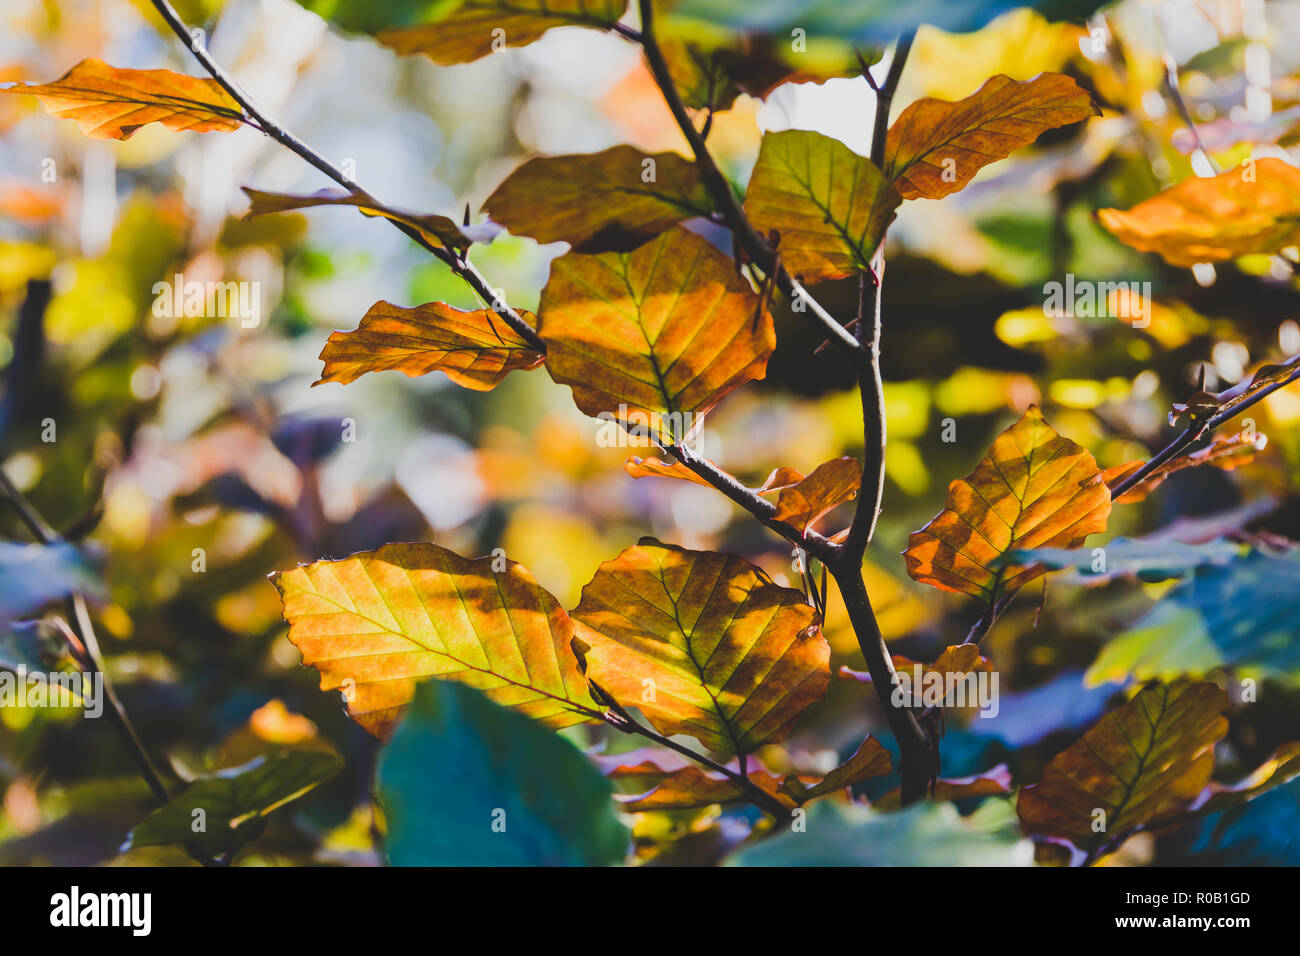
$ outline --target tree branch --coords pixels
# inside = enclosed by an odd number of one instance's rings
[[[859,347],[857,339],[832,317],[784,267],[767,241],[754,229],[724,174],[720,170],[708,149],[703,136],[694,126],[672,78],[667,63],[654,33],[652,0],[639,0],[641,23],[640,39],[647,63],[658,87],[676,122],[691,148],[703,182],[740,245],[746,253],[764,272],[774,276],[778,288],[792,300],[801,300],[825,328],[834,343],[854,353]]]
[[[189,30],[184,22],[167,0],[152,0],[152,4],[175,34],[184,43],[207,73],[235,100],[255,127],[290,150],[353,194],[363,198],[373,199],[370,194],[353,182],[339,169],[262,111],[255,103],[212,57],[203,44]],[[497,312],[510,327],[536,351],[546,353],[545,344],[532,326],[516,311],[500,300],[495,291],[463,252],[457,252],[432,243],[413,226],[388,218],[391,224],[443,262],[472,288],[485,305]]]

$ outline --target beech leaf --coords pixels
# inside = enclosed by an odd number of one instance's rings
[[[804,709],[824,696],[829,682],[829,646],[821,634],[818,618],[800,592],[775,585],[761,570],[734,555],[686,550],[647,539],[603,564],[582,592],[582,600],[572,615],[586,674],[621,705],[638,708],[661,734],[691,734],[711,750],[728,756],[751,753],[762,744],[781,738]]]
[[[842,457],[820,464],[810,475],[780,489],[773,518],[790,524],[802,533],[840,504],[856,498],[861,483],[861,463],[851,457]],[[779,482],[782,476],[774,478]]]
[[[325,365],[316,386],[328,382],[348,384],[368,372],[396,370],[414,378],[436,370],[444,372],[455,384],[478,391],[490,390],[500,383],[510,371],[537,368],[546,356],[536,351],[491,309],[464,311],[440,302],[405,308],[381,300],[370,307],[355,331],[333,331],[319,357]],[[520,312],[525,321],[535,321],[531,313]]]
[[[281,595],[290,641],[301,651],[304,663],[319,670],[321,690],[343,689],[350,715],[373,735],[386,736],[421,679],[432,677],[463,682],[486,692],[493,700],[557,728],[596,719],[599,715],[570,649],[573,633],[569,616],[523,566],[494,556],[469,560],[435,544],[391,544],[338,561],[325,560],[270,576]]]
[[[1003,559],[1012,550],[1045,547],[1077,548],[1092,533],[1104,531],[1111,508],[1110,495],[1094,459],[1087,450],[1058,434],[1046,423],[1037,407],[1032,405],[1018,422],[1001,434],[970,476],[950,483],[946,508],[923,528],[911,534],[905,554],[909,574],[919,582],[993,602],[1045,572],[1042,567],[1013,565]]]

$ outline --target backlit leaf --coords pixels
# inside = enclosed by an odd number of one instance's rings
[[[892,771],[892,759],[888,750],[873,737],[869,736],[863,740],[853,755],[843,764],[833,769],[820,781],[811,784],[795,776],[787,777],[781,789],[801,803],[851,787],[855,784],[874,777],[886,775]]]
[[[48,84],[16,86],[0,92],[34,95],[51,116],[75,120],[83,134],[92,138],[127,140],[141,127],[152,122],[159,122],[169,129],[179,131],[233,131],[241,126],[243,110],[215,80],[196,78],[166,70],[141,70],[116,68],[92,57],[80,62],[60,79]]]
[[[1021,789],[1016,807],[1024,832],[1066,839],[1087,852],[1118,843],[1122,838],[1172,810],[1189,805],[1208,784],[1213,768],[1213,748],[1227,731],[1227,696],[1215,683],[1180,680],[1171,684],[1152,683],[1141,690],[1132,700],[1106,715],[1073,746],[1057,755],[1046,768],[1041,782]],[[1104,829],[1095,829],[1094,821],[1104,822]]]
[[[276,809],[300,797],[342,769],[343,761],[334,753],[316,749],[290,749],[256,758],[241,766],[217,771],[194,780],[180,793],[134,828],[128,838],[128,848],[173,844],[185,845],[211,858],[231,855],[263,830],[268,815]],[[203,812],[204,830],[195,830],[196,810]]]
[[[757,230],[766,237],[773,229],[779,234],[778,250],[786,268],[809,283],[840,278],[867,270],[902,199],[871,160],[858,155],[836,139],[811,131],[790,130],[764,134],[743,207]]]
[[[666,462],[656,457],[642,458],[638,456],[630,456],[624,464],[625,471],[634,478],[651,477],[666,477],[693,482],[708,487],[712,487],[709,483],[678,461]]]
[[[861,480],[861,463],[852,457],[841,457],[821,464],[808,476],[780,490],[776,504],[775,519],[790,524],[802,532],[840,504],[856,498]]]
[[[1227,260],[1253,253],[1275,253],[1300,241],[1300,170],[1278,158],[1267,157],[1252,161],[1252,166],[1231,169],[1215,177],[1192,177],[1126,211],[1102,208],[1098,213],[1101,223],[1124,243],[1140,251],[1159,253],[1170,265],[1183,266]]]
[[[588,677],[623,706],[638,708],[661,734],[692,734],[711,750],[728,755],[753,752],[758,746],[783,736],[804,709],[824,696],[829,680],[829,650],[814,613],[800,592],[773,584],[762,571],[735,555],[685,550],[647,539],[600,566],[572,615]]]
[[[544,355],[533,350],[511,327],[491,310],[462,311],[443,303],[430,303],[405,309],[382,300],[371,306],[355,331],[333,331],[319,357],[325,363],[317,385],[329,382],[350,383],[367,372],[397,370],[413,378],[436,370],[444,372],[456,384],[479,391],[489,390],[499,384],[510,371],[537,368],[544,360]],[[526,321],[534,321],[530,313],[521,312]]]
[[[423,53],[439,64],[445,65],[470,62],[506,46],[523,46],[538,40],[546,31],[559,26],[586,26],[609,30],[624,15],[628,0],[464,0],[448,9],[446,5],[432,9],[421,24],[384,30],[377,34],[378,40],[403,54]]]
[[[619,864],[628,851],[629,833],[615,815],[610,784],[572,743],[498,704],[469,686],[431,681],[419,686],[411,707],[380,756],[376,787],[387,825],[384,843],[389,861],[396,866],[596,866]]]
[[[1020,83],[1002,74],[989,79],[976,93],[955,103],[929,98],[918,100],[907,107],[890,128],[886,142],[885,172],[904,199],[940,198],[964,187],[980,169],[1035,141],[1044,131],[1100,115],[1090,96],[1067,75],[1048,73]]]
[[[677,441],[729,392],[762,376],[776,341],[771,318],[747,283],[736,274],[734,262],[702,238],[678,226],[630,253],[568,254],[555,261],[540,300],[538,332],[548,347],[546,367],[555,381],[572,387],[575,404],[586,414],[626,422],[632,413],[647,417],[652,436],[670,430]],[[662,415],[679,416],[663,423]]]
[[[350,206],[358,209],[366,216],[386,218],[418,229],[429,242],[445,248],[464,249],[474,242],[490,242],[500,228],[489,224],[462,226],[445,216],[402,211],[381,204],[369,197],[339,190],[325,189],[309,195],[292,195],[265,192],[247,187],[241,187],[250,199],[251,205],[244,218],[249,219],[258,216],[320,206]]]
[[[1290,742],[1279,747],[1275,754],[1244,779],[1233,785],[1228,785],[1211,782],[1196,804],[1194,810],[1199,813],[1213,813],[1241,805],[1274,789],[1285,785],[1300,776],[1300,743]]]
[[[708,214],[712,207],[694,163],[675,153],[644,154],[630,146],[620,145],[595,154],[531,158],[512,173],[484,203],[484,210],[511,232],[543,242],[567,241],[579,252],[629,251],[684,219]]]
[[[572,625],[567,614],[520,564],[490,557],[468,560],[434,544],[392,544],[338,561],[323,561],[271,575],[281,595],[291,642],[302,652],[304,662],[321,672],[321,690],[343,689],[351,716],[372,733],[385,737],[420,680],[429,677],[460,681],[485,691],[492,699],[556,728],[596,719],[595,705],[570,650]],[[492,569],[501,560],[505,570]]]
[[[1267,446],[1267,436],[1260,432],[1250,436],[1239,432],[1235,435],[1216,438],[1206,447],[1176,457],[1166,462],[1133,487],[1112,501],[1118,504],[1136,503],[1143,500],[1172,474],[1187,468],[1210,464],[1225,470],[1232,470],[1253,461],[1257,453]],[[1133,461],[1103,470],[1103,479],[1112,488],[1143,466],[1146,461]]]
[[[722,773],[707,769],[671,751],[641,751],[600,759],[610,780],[624,781],[645,789],[637,793],[621,795],[615,798],[629,812],[692,809],[752,799],[742,787]],[[781,778],[749,760],[748,778],[761,789],[791,807],[795,804],[778,790]],[[727,768],[738,772],[739,760],[732,760]]]
[[[909,574],[919,582],[993,602],[1044,572],[1042,567],[1012,565],[1002,559],[1011,550],[1043,547],[1078,547],[1090,533],[1105,531],[1111,505],[1109,491],[1090,452],[1058,434],[1045,422],[1038,408],[1032,405],[1019,421],[1000,435],[971,475],[950,483],[946,508],[922,529],[911,534],[905,555]]]

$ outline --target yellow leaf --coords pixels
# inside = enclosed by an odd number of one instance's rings
[[[802,532],[840,504],[856,498],[861,480],[861,464],[852,457],[841,457],[821,464],[808,476],[782,488],[779,493],[773,518],[788,523]]]
[[[627,0],[464,0],[447,13],[433,16],[431,22],[385,30],[376,35],[379,40],[402,54],[423,53],[439,64],[447,65],[470,62],[506,46],[524,46],[535,41],[552,28],[560,26],[587,26],[605,30],[613,27],[627,10]]]
[[[678,226],[630,253],[568,254],[555,261],[540,300],[538,333],[548,346],[546,367],[555,381],[572,387],[574,401],[586,415],[627,422],[635,412],[656,435],[661,427],[677,441],[729,392],[763,375],[776,341],[771,316],[745,281],[736,274],[734,261],[702,238]],[[664,426],[663,415],[677,417]]]
[[[519,167],[484,202],[484,210],[513,233],[545,242],[568,241],[577,252],[628,251],[684,219],[707,215],[713,209],[694,163],[674,153],[645,154],[630,146],[622,145],[594,154],[533,158]]]
[[[492,310],[463,311],[442,303],[430,303],[406,309],[381,300],[369,308],[357,329],[332,333],[319,357],[325,365],[317,385],[332,381],[347,384],[369,371],[398,370],[413,378],[435,370],[444,372],[455,384],[483,392],[497,386],[511,370],[535,368],[544,361],[544,355],[535,351]],[[525,320],[532,321],[531,313],[523,313]]]
[[[637,707],[661,734],[692,734],[711,750],[728,755],[745,754],[784,735],[804,709],[824,696],[829,680],[829,647],[821,634],[815,614],[798,591],[774,585],[759,569],[735,555],[690,551],[647,539],[600,566],[572,615],[579,643],[575,645],[594,684],[625,707]]]
[[[1121,241],[1142,252],[1156,252],[1172,265],[1179,266],[1226,260],[1253,253],[1275,253],[1300,241],[1300,169],[1274,157],[1249,161],[1251,165],[1210,178],[1190,178],[1127,211],[1101,208],[1098,213],[1101,223]]]
[[[34,95],[51,116],[76,120],[83,135],[93,138],[125,140],[146,124],[156,121],[175,131],[233,131],[241,125],[243,112],[233,98],[212,79],[200,79],[166,70],[140,70],[115,68],[96,58],[82,60],[60,79],[48,84],[11,87],[0,92]]]
[[[1208,784],[1213,770],[1213,747],[1227,732],[1227,695],[1214,683],[1182,679],[1170,684],[1151,683],[1124,705],[1107,714],[1077,742],[1054,758],[1044,771],[1042,782],[1021,789],[1016,808],[1024,832],[1063,838],[1090,852],[1119,843],[1122,838],[1161,816],[1191,803]]]
[[[280,592],[291,641],[302,653],[304,663],[319,670],[321,690],[342,689],[351,716],[371,733],[385,737],[413,695],[417,681],[431,677],[460,681],[486,692],[493,700],[558,728],[598,718],[594,703],[570,649],[573,633],[569,616],[522,565],[492,557],[469,560],[434,544],[392,544],[338,561],[322,561],[271,575]],[[492,570],[498,559],[503,571]]]
[[[634,478],[651,477],[668,477],[692,482],[710,487],[709,483],[678,461],[665,461],[656,457],[642,458],[638,456],[630,456],[625,463],[624,470]]]
[[[779,235],[778,251],[788,271],[810,283],[848,276],[870,268],[870,263],[902,198],[870,160],[855,153],[839,141],[815,132],[791,130],[764,134],[743,207],[757,230],[765,236],[774,231]]]
[[[1046,423],[1037,407],[1032,405],[1019,421],[1001,434],[970,476],[950,483],[946,508],[922,529],[911,534],[905,554],[909,574],[919,582],[993,602],[1043,573],[1042,567],[1018,567],[1001,563],[1004,555],[1011,550],[1040,547],[1078,547],[1090,533],[1104,531],[1111,508],[1110,493],[1091,453],[1059,435]]]
[[[940,198],[963,188],[980,169],[1033,142],[1045,131],[1101,114],[1089,95],[1068,76],[1048,73],[1020,83],[1004,75],[991,77],[976,93],[955,103],[936,99],[921,99],[909,105],[890,128],[886,141],[885,172],[904,199]]]

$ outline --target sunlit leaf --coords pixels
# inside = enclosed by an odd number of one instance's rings
[[[887,133],[884,172],[904,199],[940,198],[965,187],[980,169],[1035,141],[1045,131],[1101,114],[1089,95],[1067,75],[1047,73],[1021,83],[1003,75],[992,77],[973,95],[955,103],[930,98],[915,101],[901,114]]]
[[[261,833],[271,812],[300,797],[341,770],[344,762],[335,754],[317,749],[281,750],[241,765],[202,776],[189,784],[183,792],[155,811],[131,831],[127,843],[128,848],[172,844],[184,845],[211,858],[227,857]],[[195,828],[199,810],[202,814],[203,829]]]
[[[1222,715],[1228,704],[1227,695],[1214,683],[1181,680],[1170,684],[1151,683],[1125,704],[1106,715],[1076,743],[1053,758],[1044,771],[1042,782],[1021,789],[1016,808],[1025,833],[1068,839],[1082,850],[1091,852],[1112,844],[1171,810],[1189,805],[1208,784],[1213,768],[1213,746],[1227,733],[1227,720]]]
[[[638,708],[661,734],[692,734],[711,750],[728,755],[747,753],[785,734],[804,709],[824,696],[829,680],[829,648],[820,631],[816,616],[800,592],[773,584],[762,571],[737,556],[681,549],[647,539],[600,566],[572,615],[588,677],[623,706]]]
[[[765,133],[748,187],[744,208],[755,228],[766,237],[772,230],[779,234],[778,250],[786,268],[809,283],[838,278],[869,270],[870,263],[902,199],[871,160],[858,155],[839,141],[812,131],[790,130]]]
[[[646,154],[627,145],[618,145],[600,153],[532,158],[515,170],[484,203],[484,210],[513,233],[545,242],[567,241],[579,252],[628,251],[685,219],[709,214],[712,206],[695,164],[675,153]]]
[[[317,385],[329,382],[350,383],[367,372],[396,370],[414,378],[438,369],[462,387],[483,391],[497,386],[510,371],[534,369],[544,361],[544,355],[535,350],[492,310],[463,311],[440,302],[405,308],[381,300],[370,307],[355,331],[333,331],[320,355],[324,367]],[[531,313],[520,312],[527,322],[535,321]]]
[[[802,532],[815,523],[840,504],[856,498],[861,481],[861,463],[852,457],[841,457],[821,464],[809,475],[779,490],[774,519],[790,524]]]
[[[890,753],[874,737],[868,736],[863,741],[853,755],[841,765],[833,769],[820,781],[807,781],[795,776],[787,777],[782,784],[782,791],[793,797],[801,803],[848,788],[865,780],[888,774],[892,771],[892,759]]]
[[[1211,782],[1192,809],[1201,813],[1214,813],[1244,804],[1276,788],[1284,786],[1300,776],[1300,743],[1291,742],[1281,746],[1272,756],[1244,779],[1233,785],[1227,785]]]
[[[1018,423],[1002,433],[970,476],[950,483],[946,508],[922,529],[911,534],[905,555],[909,574],[917,581],[993,602],[1044,572],[1042,567],[1013,565],[1003,560],[1009,551],[1042,547],[1077,547],[1091,533],[1104,531],[1112,503],[1093,456],[1084,448],[1056,433],[1044,420],[1037,406],[1031,406]]]
[[[625,463],[624,470],[633,478],[652,477],[665,477],[688,481],[710,487],[709,483],[678,461],[666,462],[656,457],[643,458],[638,456],[630,456]]]
[[[650,437],[670,433],[678,441],[730,391],[763,376],[776,340],[771,317],[747,283],[737,275],[733,261],[702,238],[678,226],[630,253],[568,254],[555,261],[540,300],[538,332],[548,347],[546,367],[555,381],[572,387],[575,404],[586,414],[626,422],[633,414],[645,416]]]
[[[1124,243],[1140,251],[1159,253],[1170,265],[1181,266],[1227,260],[1253,253],[1275,253],[1300,241],[1300,170],[1278,158],[1266,157],[1210,178],[1192,177],[1126,211],[1102,208],[1098,213],[1101,223]]]
[[[429,242],[445,248],[463,249],[473,242],[490,242],[500,228],[489,224],[462,226],[445,216],[402,211],[380,204],[369,197],[332,189],[324,189],[310,195],[292,195],[266,192],[242,186],[251,203],[244,219],[268,214],[279,213],[317,206],[353,206],[368,216],[386,218],[417,229]]]
[[[374,735],[385,736],[413,694],[417,681],[430,677],[459,681],[485,691],[492,699],[556,728],[594,719],[596,708],[570,649],[573,628],[567,614],[522,565],[492,557],[468,560],[434,544],[392,544],[338,561],[321,561],[271,576],[282,597],[290,640],[302,653],[304,662],[321,672],[321,690],[342,689],[351,716]]]
[[[75,120],[83,134],[92,138],[127,140],[141,127],[152,122],[159,122],[169,129],[179,131],[233,131],[241,126],[243,110],[215,80],[196,78],[166,70],[141,70],[116,68],[91,57],[80,62],[58,80],[48,84],[13,86],[0,92],[34,95],[51,116]]]
[[[627,0],[464,0],[456,5],[433,6],[422,19],[428,21],[417,25],[383,30],[377,33],[378,40],[403,54],[424,53],[437,63],[446,65],[470,62],[506,46],[524,46],[537,40],[550,29],[560,26],[585,26],[608,30],[621,19],[627,7]]]
[[[1213,465],[1224,470],[1232,470],[1253,461],[1257,453],[1267,446],[1267,437],[1262,433],[1248,434],[1243,432],[1235,435],[1216,438],[1206,447],[1174,457],[1157,468],[1139,483],[1112,501],[1118,504],[1136,503],[1143,500],[1172,474],[1183,469],[1205,465]],[[1144,465],[1146,461],[1133,461],[1103,470],[1103,480],[1113,488]]]
[[[611,780],[624,781],[644,790],[637,793],[619,795],[616,799],[627,812],[692,809],[752,799],[742,787],[724,774],[703,767],[671,751],[643,751],[602,758],[606,774]],[[761,789],[792,808],[795,803],[778,791],[782,779],[751,760],[747,768],[749,780]],[[732,760],[727,768],[738,772],[739,760]]]
[[[611,865],[621,862],[629,847],[629,834],[614,814],[610,785],[578,749],[552,732],[503,707],[472,687],[431,681],[419,686],[411,707],[381,755],[377,772],[377,791],[387,825],[384,843],[389,862],[397,866],[504,866]]]

